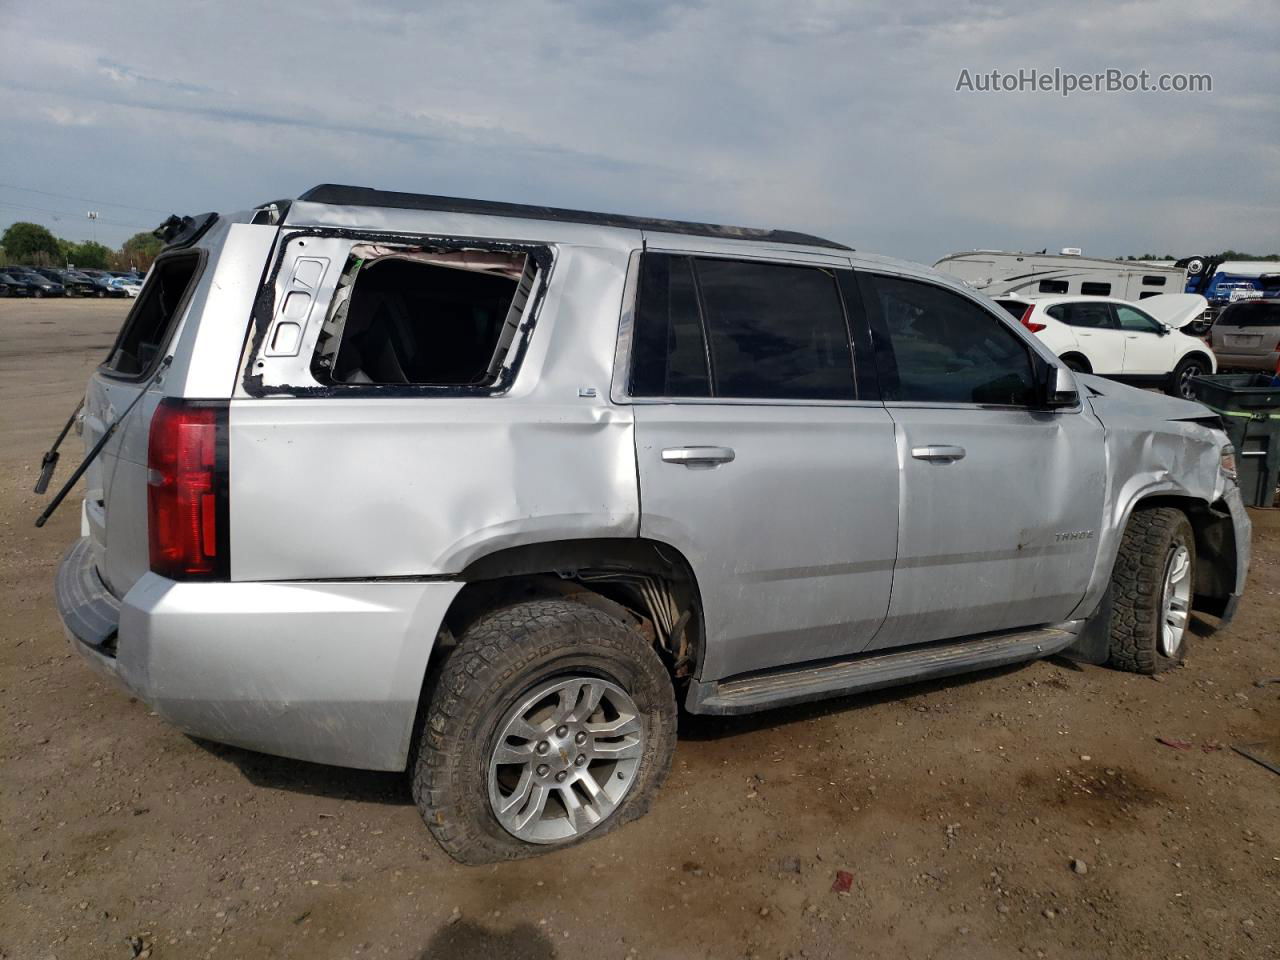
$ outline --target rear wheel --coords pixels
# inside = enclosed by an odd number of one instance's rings
[[[668,772],[675,743],[676,707],[668,672],[650,643],[627,624],[599,610],[568,600],[527,602],[490,613],[468,628],[438,671],[413,763],[413,795],[429,829],[448,854],[461,862],[475,864],[513,859],[551,851],[608,831],[644,814]]]
[[[1175,368],[1166,389],[1167,394],[1192,400],[1196,398],[1191,378],[1205,375],[1210,372],[1210,364],[1202,355],[1192,354],[1182,359]]]
[[[1194,534],[1188,518],[1178,509],[1161,507],[1135,510],[1124,532],[1112,579],[1113,604],[1110,637],[1110,665],[1135,673],[1154,674],[1177,666],[1185,657],[1193,591],[1196,559]]]

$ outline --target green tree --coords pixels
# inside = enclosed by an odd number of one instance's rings
[[[161,240],[149,232],[142,232],[134,235],[124,242],[119,253],[119,261],[123,267],[131,267],[142,270],[148,269],[162,248],[163,244]]]
[[[57,239],[45,227],[29,222],[15,222],[6,229],[0,241],[10,259],[16,263],[49,264],[57,260],[60,252]]]
[[[112,252],[107,246],[92,240],[72,246],[69,255],[69,259],[77,268],[105,269],[108,267]]]

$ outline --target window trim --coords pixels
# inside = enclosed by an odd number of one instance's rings
[[[294,398],[335,397],[369,399],[402,399],[407,398],[500,396],[509,392],[517,379],[535,331],[558,258],[555,243],[485,237],[361,230],[327,227],[299,227],[280,234],[252,310],[242,361],[241,387],[249,398]],[[311,237],[390,244],[432,245],[446,249],[486,248],[524,252],[536,264],[535,287],[528,299],[522,319],[498,376],[492,384],[472,385],[395,384],[323,384],[313,379],[310,384],[265,384],[256,364],[276,315],[280,279],[292,241]]]
[[[1028,331],[1010,317],[1004,309],[964,289],[959,289],[928,277],[878,267],[854,267],[866,311],[877,360],[885,353],[896,360],[886,323],[873,287],[874,277],[879,276],[924,284],[957,295],[973,304],[1014,334],[1022,343],[1027,352],[1033,375],[1037,373],[1037,360],[1051,367],[1063,366],[1059,358],[1046,354],[1047,349]],[[997,404],[951,401],[883,400],[882,406],[892,409],[912,409],[1014,410],[1039,415],[1081,412],[1084,392],[1080,390],[1076,406],[1044,409],[1032,405],[1014,404]]]
[[[651,246],[647,244],[630,252],[624,285],[609,400],[620,405],[685,404],[763,406],[796,406],[873,407],[882,405],[873,360],[870,356],[871,338],[866,322],[866,312],[860,296],[853,300],[849,293],[859,294],[852,262],[847,259],[806,253],[795,257],[761,256],[753,251],[741,253]],[[848,399],[761,398],[682,396],[638,397],[630,394],[636,311],[638,303],[641,258],[647,254],[821,269],[833,271],[849,341],[851,370],[855,395]],[[696,264],[693,271],[704,342],[708,355],[709,373],[714,391],[714,361],[710,356],[710,344]]]
[[[1115,330],[1124,333],[1133,333],[1140,334],[1145,333],[1158,336],[1161,328],[1168,329],[1166,325],[1162,324],[1158,320],[1139,308],[1134,303],[1110,303],[1110,310]],[[1121,308],[1131,309],[1156,326],[1150,330],[1135,330],[1124,326],[1119,319],[1119,312]]]
[[[208,250],[202,247],[186,246],[166,249],[158,255],[149,269],[143,286],[121,325],[116,337],[104,358],[95,369],[103,376],[120,383],[140,383],[150,378],[164,357],[170,353],[170,349],[184,323],[192,298],[203,279],[208,260]],[[123,341],[136,312],[141,308],[145,298],[159,280],[155,267],[180,258],[196,260],[191,279],[173,312],[174,316],[167,335],[155,356],[145,369],[139,374],[123,374],[107,366]]]

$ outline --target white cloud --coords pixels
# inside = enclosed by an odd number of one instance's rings
[[[328,181],[810,229],[874,250],[930,260],[958,247],[1080,245],[1102,254],[1280,247],[1276,223],[1280,56],[1264,0],[1082,3],[886,0],[855,7],[823,0],[632,4],[526,0],[432,8],[408,2],[182,5],[142,0],[127,18],[102,17],[96,4],[55,0],[33,21],[11,13],[0,41],[0,84],[9,99],[39,106],[16,115],[10,151],[13,168],[39,178],[31,186],[85,196],[121,191],[155,207],[233,209]],[[958,71],[1056,67],[1082,72],[1113,66],[1136,70],[1209,72],[1215,92],[1205,95],[978,95],[953,92]]]

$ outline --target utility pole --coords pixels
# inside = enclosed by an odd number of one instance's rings
[[[91,238],[96,244],[96,222],[99,217],[99,211],[88,211],[86,215],[91,224]]]

